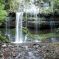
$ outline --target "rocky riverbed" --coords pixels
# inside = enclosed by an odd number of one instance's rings
[[[59,43],[39,43],[41,44],[37,43],[33,43],[29,44],[31,43],[22,45],[20,44],[9,44],[11,43],[7,44],[5,44],[5,43],[1,45],[0,48],[1,48],[0,51],[0,59],[59,59]]]

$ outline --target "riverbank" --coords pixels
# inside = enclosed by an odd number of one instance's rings
[[[0,59],[4,59],[2,58],[7,59],[11,59],[9,58],[14,59],[59,59],[59,43],[31,43],[30,45],[30,43],[27,45],[13,44],[4,44],[1,46],[0,55]]]

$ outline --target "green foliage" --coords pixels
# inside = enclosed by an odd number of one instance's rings
[[[54,0],[54,12],[55,12],[59,13],[59,0]]]
[[[8,9],[12,12],[17,12],[15,11],[19,8],[20,0],[8,0],[8,5],[9,3],[10,9]]]
[[[33,3],[36,4],[39,6],[41,5],[39,4],[43,2],[44,3],[49,3],[50,4],[49,8],[45,8],[44,6],[44,8],[40,8],[40,13],[44,13],[47,14],[55,12],[53,11],[58,11],[59,9],[59,0],[37,0]],[[22,4],[20,1],[21,0],[8,0],[8,3],[10,7],[10,11],[13,11],[15,12],[19,9],[17,8],[21,8],[22,7],[18,7]],[[28,7],[28,3],[29,5],[30,3],[29,4],[30,0],[24,0],[24,6]]]
[[[4,0],[0,0],[0,24],[1,26],[2,22],[4,22],[7,15],[6,9],[5,11],[4,9],[5,7]],[[0,31],[0,42],[8,42],[8,40],[5,35],[3,35]]]
[[[9,42],[9,41],[8,37],[2,34],[0,30],[0,42],[5,42],[3,43],[7,42],[5,43]]]
[[[4,10],[5,5],[4,4],[4,0],[0,0],[0,26],[3,21],[4,21],[7,14],[6,10]]]
[[[59,9],[59,0],[54,0],[54,8],[55,8]]]
[[[51,10],[54,10],[50,7],[46,8],[42,8],[40,9],[40,13],[49,14],[50,14],[54,11]]]
[[[23,33],[27,34],[27,37],[30,38],[35,39],[34,35],[32,34],[31,33],[28,29],[29,28],[23,27]]]

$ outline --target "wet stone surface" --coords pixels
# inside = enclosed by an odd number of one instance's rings
[[[54,45],[46,44],[41,44],[43,45],[37,44],[32,44],[23,46],[11,44],[6,44],[2,45],[0,52],[0,59],[59,59],[59,47]]]

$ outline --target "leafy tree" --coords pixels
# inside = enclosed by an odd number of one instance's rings
[[[0,42],[6,43],[5,42],[7,43],[10,42],[8,37],[6,35],[2,34],[1,30],[0,33]]]
[[[20,0],[8,0],[9,7],[9,11],[12,12],[17,12],[15,11],[19,8],[20,2]]]
[[[59,13],[59,0],[54,0],[54,12],[55,12]]]
[[[4,0],[0,0],[0,25],[1,25],[3,21],[4,21],[7,14],[6,10],[4,10],[5,5],[4,4]]]
[[[5,5],[4,1],[6,0],[0,0],[0,25],[4,22],[7,15],[7,13],[5,9],[4,10],[5,6]],[[8,40],[5,35],[2,35],[1,31],[0,34],[0,42],[8,42]]]
[[[49,7],[48,8],[42,7],[44,8],[40,8],[40,10],[41,12],[47,14],[45,13],[49,14],[55,12],[53,11],[57,11],[58,13],[59,9],[59,0],[37,0],[33,3],[36,4],[40,7],[40,4],[43,3],[49,3]],[[22,0],[8,0],[9,7],[10,7],[9,11],[16,12],[20,7],[21,9],[20,5],[22,4],[21,1]],[[24,6],[27,7],[28,7],[28,3],[29,5],[30,3],[29,4],[30,0],[23,0],[24,2]]]

